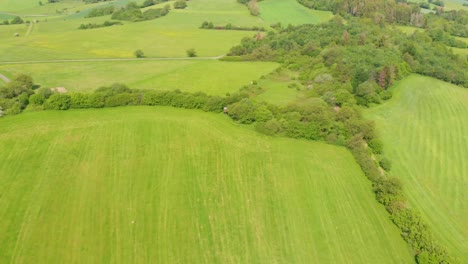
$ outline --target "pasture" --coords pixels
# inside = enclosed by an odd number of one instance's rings
[[[368,117],[376,121],[378,130],[385,144],[384,152],[393,162],[392,174],[402,179],[405,185],[405,193],[409,196],[410,204],[420,211],[436,236],[448,250],[462,259],[468,255],[468,207],[466,190],[468,185],[468,90],[428,77],[413,75],[398,83],[394,88],[394,97],[390,102],[367,111]]]
[[[383,208],[375,202],[370,185],[351,155],[346,149],[321,143],[263,136],[235,124],[224,115],[161,107],[128,107],[124,108],[59,112],[51,111],[26,113],[0,120],[0,149],[9,151],[0,151],[0,229],[0,263],[292,263],[410,263],[412,259],[410,252]]]
[[[89,92],[101,86],[109,85],[116,82],[123,83],[134,89],[173,90],[177,89],[189,92],[204,92],[211,95],[223,95],[237,91],[243,86],[260,77],[269,73],[279,66],[278,64],[269,62],[226,62],[214,60],[165,60],[161,61],[126,61],[92,62],[44,63],[34,64],[0,65],[0,73],[10,77],[23,73],[31,75],[37,84],[47,88],[56,87],[65,87],[68,91]]]
[[[327,21],[333,17],[333,15],[331,12],[315,10],[310,9],[305,7],[301,5],[295,0],[269,0],[267,1],[263,1],[258,4],[260,8],[260,17],[268,24],[280,23],[285,26],[289,24],[295,25],[304,24],[315,24]]]

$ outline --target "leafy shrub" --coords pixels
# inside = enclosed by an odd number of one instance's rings
[[[377,139],[373,139],[369,141],[369,146],[375,154],[381,154],[383,150],[383,142],[381,140]]]
[[[197,53],[196,53],[195,49],[191,48],[192,49],[188,49],[186,52],[188,57],[197,57]]]
[[[144,52],[140,49],[139,49],[135,51],[134,54],[136,58],[144,58],[145,56],[144,57]]]
[[[382,158],[379,162],[380,167],[386,171],[390,171],[392,167],[392,164],[390,160],[384,157],[385,158]]]
[[[71,104],[71,98],[70,96],[66,94],[54,93],[48,98],[44,104],[44,109],[59,110],[67,110],[70,108]]]
[[[22,109],[22,107],[21,105],[17,100],[13,105],[8,108],[5,112],[6,115],[15,115],[21,113]]]
[[[32,95],[29,98],[29,102],[34,105],[42,105],[45,101],[46,99],[44,95],[45,94],[37,93]]]
[[[92,9],[85,17],[87,18],[103,16],[113,14],[115,10],[115,7],[111,5],[110,6],[100,7]]]
[[[178,1],[174,2],[174,5],[173,5],[175,9],[183,9],[187,7],[187,5],[186,0],[176,0]]]
[[[246,98],[240,101],[229,106],[229,116],[240,123],[245,124],[250,124],[256,121],[256,111],[257,110],[255,104],[250,100]]]

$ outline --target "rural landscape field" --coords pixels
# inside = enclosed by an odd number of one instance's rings
[[[408,263],[427,264],[468,263],[468,1],[464,0],[335,0],[0,0],[0,235],[0,263]]]

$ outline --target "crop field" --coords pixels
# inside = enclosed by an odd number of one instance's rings
[[[394,89],[395,94],[393,99],[388,103],[370,110],[367,115],[376,121],[378,129],[383,138],[385,145],[384,153],[393,161],[392,174],[403,179],[405,186],[405,191],[409,196],[410,204],[421,212],[435,234],[449,250],[463,259],[468,255],[468,221],[468,205],[467,201],[468,171],[468,90],[428,77],[412,75],[398,84]]]
[[[12,78],[16,75],[22,73],[31,75],[37,84],[43,87],[63,87],[70,91],[90,92],[101,86],[109,85],[116,82],[124,83],[132,88],[139,89],[170,90],[178,89],[182,91],[193,92],[203,92],[214,95],[223,95],[237,91],[243,86],[260,77],[269,73],[279,66],[275,63],[265,62],[227,62],[212,60],[171,60],[167,61],[122,61],[100,62],[44,63],[36,64],[0,65],[0,73]]]
[[[291,25],[306,24],[315,24],[326,21],[332,18],[334,16],[331,12],[312,10],[301,5],[295,0],[269,0],[265,1],[259,2],[260,12],[260,17],[265,20],[268,24],[280,23],[284,25],[293,24]]]
[[[370,185],[348,151],[343,148],[320,143],[263,136],[235,124],[223,115],[160,107],[128,107],[107,109],[59,112],[31,112],[0,120],[0,149],[9,151],[0,152],[0,230],[0,263],[303,263],[408,263],[412,261],[411,254],[382,207],[375,202]]]

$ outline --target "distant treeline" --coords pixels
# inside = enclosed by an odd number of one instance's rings
[[[230,24],[230,23],[224,26],[217,26],[213,24],[214,23],[208,21],[204,21],[200,27],[201,29],[205,29],[224,30],[230,30],[249,31],[266,31],[264,27],[256,27],[258,26],[246,27],[237,26]]]
[[[454,36],[468,37],[468,12],[465,10],[456,10],[444,11],[444,2],[440,0],[428,1],[436,6],[433,13],[424,15],[421,11],[421,5],[426,8],[429,3],[421,3],[418,1],[396,0],[375,0],[371,1],[351,0],[336,0],[332,1],[326,0],[297,0],[298,2],[307,7],[315,9],[331,11],[335,14],[338,14],[346,18],[351,16],[371,19],[375,24],[394,23],[402,25],[408,25],[428,29],[438,29],[448,33]]]
[[[117,21],[106,21],[102,24],[91,23],[85,24],[81,24],[79,28],[77,28],[81,30],[90,29],[99,28],[112,26],[117,25],[122,25],[122,23]]]
[[[14,17],[11,21],[10,21],[6,19],[0,24],[4,25],[8,25],[21,24],[25,23],[24,20],[19,16]]]

